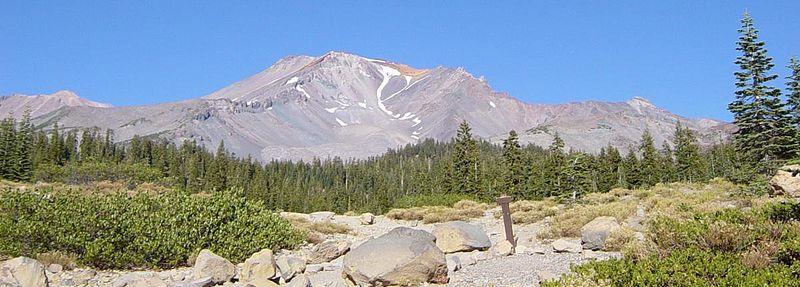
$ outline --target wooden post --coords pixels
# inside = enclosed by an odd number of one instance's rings
[[[496,199],[498,203],[501,206],[504,224],[506,238],[512,245],[516,246],[516,241],[514,240],[514,236],[512,228],[512,221],[510,213],[509,204],[511,201],[511,197],[507,196],[508,195],[504,195]]]

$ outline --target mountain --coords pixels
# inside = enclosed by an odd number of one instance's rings
[[[82,106],[100,108],[110,108],[111,105],[92,101],[79,97],[71,91],[61,90],[52,94],[46,95],[26,95],[16,94],[8,96],[4,96],[0,97],[0,115],[6,116],[10,114],[12,117],[21,118],[27,109],[30,113],[31,117],[37,117],[54,111],[64,107],[78,107]]]
[[[212,150],[223,139],[227,148],[239,156],[250,155],[257,159],[304,159],[335,156],[361,158],[382,153],[387,149],[412,143],[425,138],[450,140],[459,122],[466,120],[472,125],[474,135],[498,143],[512,128],[520,133],[522,141],[547,146],[557,131],[569,147],[594,153],[608,144],[624,149],[637,142],[645,129],[650,129],[657,144],[670,138],[677,121],[699,133],[702,143],[709,143],[727,137],[731,125],[708,119],[688,119],[658,108],[643,98],[637,97],[625,102],[584,102],[550,105],[524,103],[504,93],[493,91],[485,80],[476,78],[460,68],[455,69],[445,68],[419,69],[385,60],[371,59],[340,52],[331,52],[319,57],[295,56],[284,58],[266,70],[203,97],[187,101],[130,107],[62,106],[36,117],[33,122],[42,125],[56,121],[65,128],[96,127],[115,130],[116,140],[125,142],[135,135],[163,137],[174,141],[195,140]]]

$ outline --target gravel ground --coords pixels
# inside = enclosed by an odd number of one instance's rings
[[[554,274],[562,274],[567,272],[571,264],[576,264],[581,262],[581,254],[565,254],[547,253],[540,255],[516,254],[516,255],[504,257],[498,257],[483,261],[471,266],[467,266],[453,273],[450,277],[450,281],[449,286],[539,286],[539,279],[535,272],[542,270],[546,270]]]

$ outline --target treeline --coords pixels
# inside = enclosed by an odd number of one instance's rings
[[[462,195],[489,201],[502,194],[512,195],[516,199],[533,199],[554,196],[566,198],[591,192],[604,192],[616,187],[632,188],[650,186],[660,182],[683,181],[703,181],[717,176],[746,182],[747,168],[732,145],[721,143],[702,150],[691,131],[678,124],[673,141],[656,146],[649,132],[645,132],[640,143],[624,153],[613,147],[605,147],[597,154],[565,150],[563,141],[557,135],[552,145],[546,149],[533,145],[520,146],[513,130],[502,147],[474,139],[467,123],[461,123],[457,137],[451,142],[439,142],[430,139],[363,160],[315,159],[307,162],[275,161],[263,164],[248,158],[237,158],[230,155],[222,142],[213,154],[195,142],[187,141],[178,145],[162,139],[136,137],[124,143],[115,143],[112,130],[100,131],[96,129],[65,130],[55,125],[47,131],[34,129],[26,116],[20,122],[9,118],[2,122],[0,153],[6,155],[0,163],[2,178],[17,181],[45,181],[77,184],[101,180],[127,181],[131,183],[156,182],[184,192],[194,193],[241,188],[247,196],[261,200],[270,208],[302,212],[321,210],[385,212],[403,197],[439,195]]]

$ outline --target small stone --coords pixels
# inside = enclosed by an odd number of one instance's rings
[[[322,271],[323,271],[324,268],[323,264],[308,264],[310,265],[306,265],[306,272],[311,273],[316,273]]]
[[[565,239],[559,239],[555,241],[551,244],[551,245],[554,251],[559,252],[579,253],[582,249],[581,245],[578,243],[572,242]]]
[[[539,245],[539,246],[534,247],[530,250],[532,254],[545,254],[546,252],[546,248],[543,246]]]
[[[363,225],[370,225],[374,224],[375,218],[374,214],[370,213],[365,213],[360,216],[360,223]]]
[[[63,271],[63,266],[59,264],[51,264],[47,267],[47,271],[51,272],[52,273],[59,273]]]
[[[514,247],[512,243],[507,240],[502,240],[495,245],[493,250],[495,254],[502,256],[508,256],[514,254]]]

